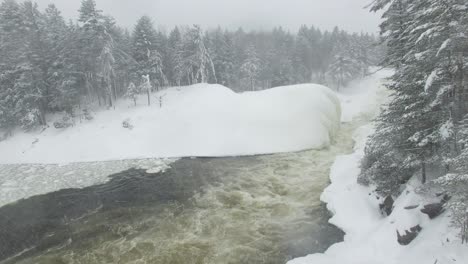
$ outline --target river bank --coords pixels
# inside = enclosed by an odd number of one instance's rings
[[[321,196],[321,201],[327,204],[327,208],[333,215],[329,222],[345,232],[344,241],[333,245],[323,253],[312,254],[289,261],[288,264],[336,264],[340,263],[353,264],[420,264],[435,263],[439,264],[464,263],[468,262],[468,253],[467,246],[462,243],[457,229],[452,226],[452,220],[449,209],[435,219],[431,219],[420,211],[425,205],[438,202],[442,198],[426,195],[418,189],[422,186],[417,176],[409,181],[402,193],[395,201],[393,205],[393,210],[389,216],[384,216],[379,207],[383,199],[376,196],[372,187],[361,186],[357,181],[360,171],[360,162],[363,157],[367,139],[373,132],[373,124],[367,124],[357,129],[353,136],[355,143],[354,152],[348,155],[341,155],[337,157],[331,169],[330,176],[331,183],[324,191]],[[397,233],[404,234],[416,225],[422,229],[414,240],[408,245],[401,245],[397,240]]]

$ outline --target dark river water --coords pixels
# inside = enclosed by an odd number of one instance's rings
[[[352,133],[363,121],[356,121],[343,126],[330,147],[320,150],[249,157],[223,158],[189,158],[177,160],[165,172],[149,173],[142,169],[131,168],[112,175],[107,182],[78,189],[69,189],[33,196],[0,207],[0,263],[38,263],[42,264],[69,263],[159,263],[164,264],[191,263],[284,263],[292,258],[326,250],[330,245],[343,239],[343,232],[328,224],[329,214],[318,198],[329,182],[329,170],[336,156],[352,152]],[[15,171],[11,164],[8,171]]]

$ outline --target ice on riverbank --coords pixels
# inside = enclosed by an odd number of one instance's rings
[[[18,200],[33,196],[70,188],[83,188],[104,183],[111,179],[108,177],[116,173],[133,168],[145,170],[149,173],[155,173],[167,170],[175,160],[173,159],[141,159],[139,160],[123,160],[107,162],[72,163],[63,165],[49,164],[0,164],[0,207]]]

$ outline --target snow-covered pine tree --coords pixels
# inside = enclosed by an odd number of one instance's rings
[[[421,19],[425,20],[423,31],[418,41],[428,43],[429,48],[421,58],[431,66],[426,73],[427,77],[425,84],[426,93],[431,95],[430,107],[435,111],[443,112],[445,118],[436,123],[434,131],[431,135],[440,147],[437,154],[440,156],[441,164],[446,170],[446,175],[434,180],[434,182],[453,197],[447,206],[451,209],[453,224],[461,230],[460,234],[462,242],[468,242],[468,197],[467,193],[468,183],[468,150],[468,110],[467,106],[468,88],[466,81],[468,74],[468,44],[468,2],[460,0],[451,0],[447,1],[437,0],[432,0],[425,3],[427,12],[421,13]]]
[[[135,106],[137,105],[137,101],[138,95],[140,91],[137,87],[133,82],[131,82],[128,87],[126,92],[124,96],[127,98],[131,99],[134,103],[134,107]]]
[[[468,68],[467,46],[468,26],[468,3],[463,0],[417,0],[413,1],[395,0],[375,1],[374,10],[378,10],[386,6],[382,28],[382,33],[388,45],[388,53],[383,65],[393,67],[395,72],[388,87],[393,92],[391,101],[378,119],[376,132],[369,141],[362,167],[361,182],[375,184],[379,193],[386,195],[399,193],[401,184],[405,183],[414,173],[419,172],[426,191],[436,192],[441,189],[453,196],[448,205],[451,210],[453,223],[460,228],[462,241],[467,241],[468,235],[467,195],[468,181],[467,153],[468,129],[466,99]],[[433,178],[426,179],[426,169],[431,169]]]
[[[158,35],[150,18],[146,16],[142,16],[138,21],[133,33],[133,57],[137,64],[135,67],[135,72],[134,76],[140,77],[148,74],[150,78],[156,86],[162,86],[167,84],[167,80],[163,70],[163,61],[161,53],[157,50],[158,46]]]
[[[212,32],[208,36],[209,42],[209,51],[212,56],[217,82],[228,87],[232,87],[235,81],[235,77],[234,76],[236,71],[235,66],[237,62],[237,58],[235,56],[233,48],[233,41],[231,35],[227,32],[223,32],[221,28],[217,28],[216,30]]]
[[[82,0],[81,5],[79,11],[79,17],[78,21],[82,23],[84,27],[89,27],[89,29],[93,29],[93,28],[97,27],[98,24],[101,23],[102,14],[101,16],[102,11],[97,9],[95,0]]]
[[[65,111],[68,115],[73,116],[75,108],[80,102],[81,96],[87,95],[87,90],[85,89],[84,74],[82,73],[79,41],[80,33],[78,26],[72,24],[64,26],[64,24],[51,22],[60,18],[51,19],[47,17],[47,21],[51,21],[45,25],[50,31],[46,30],[48,37],[46,42],[49,47],[53,47],[52,51],[52,55],[49,58],[51,67],[49,68],[48,81],[50,88],[51,100],[49,104],[50,108],[56,111]],[[56,53],[53,52],[56,49]],[[64,32],[59,34],[59,32]]]
[[[166,71],[166,75],[171,85],[180,85],[177,80],[178,80],[177,76],[176,75],[176,68],[179,63],[178,52],[178,46],[180,45],[182,36],[178,27],[175,27],[170,33],[168,38],[167,45],[167,62],[165,65]]]
[[[306,83],[311,81],[312,73],[312,65],[314,62],[313,54],[314,50],[311,42],[309,30],[307,26],[302,25],[299,30],[296,37],[294,51],[294,72],[297,74],[296,79],[300,82]]]
[[[211,56],[207,48],[206,48],[202,30],[199,25],[195,25],[189,29],[183,36],[181,43],[178,47],[177,63],[176,70],[179,82],[184,79],[186,79],[188,84],[201,83],[206,83],[211,79],[215,82],[217,82],[216,78],[216,74]]]
[[[246,51],[245,59],[242,65],[241,66],[241,71],[244,75],[248,82],[251,91],[255,91],[256,83],[256,81],[261,70],[261,63],[254,46],[249,46]]]
[[[327,74],[332,80],[336,87],[338,91],[343,87],[347,85],[350,80],[352,80],[356,73],[355,61],[351,58],[345,55],[337,55],[329,67]]]
[[[395,194],[400,191],[400,184],[405,183],[423,163],[424,151],[418,144],[419,138],[415,137],[416,133],[421,131],[420,127],[424,122],[416,123],[415,118],[420,117],[424,103],[421,96],[424,91],[420,84],[424,76],[413,63],[417,61],[409,41],[409,23],[415,14],[408,12],[407,1],[396,0],[390,2],[387,10],[383,15],[384,20],[381,26],[381,32],[389,46],[387,56],[383,65],[393,67],[396,71],[387,86],[392,92],[391,100],[387,107],[381,114],[378,119],[376,132],[370,139],[366,148],[366,155],[363,161],[361,175],[359,179],[361,183],[372,183],[376,185],[379,192],[384,195]],[[385,6],[382,1],[376,1],[374,8]],[[412,51],[413,56],[405,56]]]
[[[89,99],[93,96],[97,97],[99,104],[105,104],[106,91],[107,87],[103,87],[101,80],[99,77],[101,62],[99,59],[102,52],[107,42],[107,38],[106,29],[104,23],[104,17],[101,10],[98,10],[96,6],[95,0],[82,0],[80,9],[79,10],[79,18],[80,26],[78,41],[79,45],[80,71],[84,79],[85,85]]]
[[[114,106],[115,93],[112,88],[113,86],[113,79],[115,75],[114,72],[114,65],[115,61],[113,53],[114,45],[112,37],[106,31],[107,39],[101,52],[99,58],[100,65],[99,69],[100,71],[100,75],[102,79],[102,86],[105,90],[105,97],[109,107]]]
[[[140,84],[137,89],[142,92],[148,93],[147,94],[148,106],[152,105],[151,104],[151,95],[152,87],[149,74],[142,76],[142,80],[140,83]]]
[[[272,30],[272,48],[267,56],[267,62],[271,68],[270,75],[271,73],[271,86],[274,87],[286,85],[294,83],[293,62],[293,51],[292,47],[294,46],[294,39],[292,35],[281,27],[279,27]]]
[[[0,127],[8,130],[11,135],[11,131],[14,126],[18,125],[18,107],[17,103],[20,98],[18,93],[13,88],[16,81],[19,77],[20,71],[17,67],[24,58],[22,55],[24,51],[24,43],[23,38],[24,34],[23,19],[20,6],[15,0],[5,0],[0,5],[0,41],[1,45],[0,52],[0,73]]]

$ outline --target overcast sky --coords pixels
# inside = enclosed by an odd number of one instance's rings
[[[225,27],[236,28],[241,26],[246,29],[268,29],[279,25],[294,31],[302,24],[317,26],[322,29],[331,29],[336,25],[346,30],[356,32],[366,32],[377,33],[379,21],[378,15],[369,12],[363,8],[373,0],[96,0],[98,8],[103,10],[105,14],[112,15],[120,25],[132,28],[139,17],[143,15],[149,15],[158,27],[171,28],[175,25],[184,25],[199,24],[206,28],[212,28],[219,25]],[[36,0],[42,8],[54,2],[66,18],[76,19],[81,0]]]

